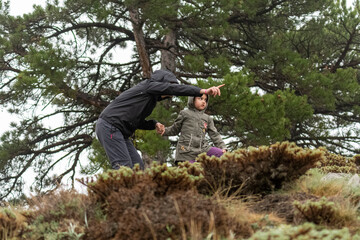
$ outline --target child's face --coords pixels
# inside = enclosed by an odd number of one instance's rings
[[[204,94],[200,97],[195,97],[194,100],[194,105],[196,109],[200,110],[200,111],[205,109],[207,105],[207,96],[208,95]]]

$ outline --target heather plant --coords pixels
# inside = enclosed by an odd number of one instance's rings
[[[311,223],[307,223],[298,226],[284,225],[281,227],[270,230],[265,232],[261,231],[256,232],[253,236],[247,240],[305,240],[303,239],[310,240],[324,239],[329,240],[359,240],[360,238],[357,236],[352,236],[350,232],[347,228],[339,229],[320,229],[315,225]]]
[[[197,159],[203,168],[204,175],[204,179],[199,183],[198,188],[199,192],[206,194],[212,194],[220,188],[227,189],[227,194],[232,194],[237,191],[240,194],[263,194],[281,188],[286,183],[298,178],[311,168],[315,167],[317,162],[323,159],[323,152],[316,149],[312,150],[299,147],[294,143],[286,142],[278,143],[269,146],[251,147],[244,149],[238,149],[233,152],[225,153],[221,158],[210,157],[205,154],[199,155]]]
[[[118,170],[111,170],[96,176],[96,180],[92,179],[80,180],[83,184],[87,185],[92,206],[98,206],[105,217],[101,219],[92,215],[88,216],[88,228],[84,236],[85,239],[168,239],[204,238],[210,234],[216,239],[234,234],[241,236],[250,236],[249,229],[245,228],[227,213],[225,207],[213,200],[197,193],[195,186],[202,178],[202,171],[199,164],[184,163],[177,167],[170,167],[165,164],[153,163],[151,167],[142,172],[137,165],[134,169],[123,167]]]
[[[169,192],[174,191],[185,191],[194,189],[198,181],[199,181],[203,178],[202,171],[198,163],[191,166],[187,163],[181,164],[179,168],[174,167],[170,167],[165,164],[160,164],[154,161],[149,169],[148,167],[144,172],[140,168],[138,164],[132,169],[124,167],[119,170],[109,170],[96,176],[96,182],[93,178],[81,179],[79,181],[88,187],[90,196],[97,198],[97,201],[104,202],[106,198],[114,192],[123,189],[131,189],[140,184],[147,183],[156,190],[156,194],[165,195]]]
[[[32,209],[24,212],[27,219],[27,223],[28,225],[23,235],[24,239],[78,239],[84,234],[86,222],[86,215],[93,211],[92,209],[88,209],[89,201],[88,196],[81,194],[74,190],[64,190],[60,189],[59,191],[55,191],[43,196],[35,196],[28,199],[28,209]]]
[[[324,158],[320,161],[320,165],[318,166],[321,170],[322,172],[327,173],[331,172],[334,173],[349,173],[353,174],[356,173],[360,173],[359,169],[356,163],[358,158],[357,156],[351,157],[347,157],[337,154],[329,152],[326,148],[322,147],[318,148],[318,149],[324,152]]]
[[[348,225],[354,224],[358,225],[357,220],[356,209],[352,208],[348,204],[346,208],[338,202],[329,201],[327,198],[323,197],[316,201],[308,200],[304,202],[295,201],[294,204],[296,210],[295,218],[295,222],[302,222],[304,221],[336,228],[341,228]]]
[[[0,208],[0,239],[4,240],[11,239],[16,239],[24,230],[26,226],[26,219],[21,213],[16,210],[9,207],[5,208]]]

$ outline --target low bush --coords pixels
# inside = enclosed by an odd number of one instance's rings
[[[7,208],[0,208],[0,238],[4,240],[9,239],[15,239],[22,234],[26,226],[26,218],[19,212],[9,207]]]
[[[97,176],[97,180],[81,180],[82,183],[88,186],[91,205],[99,207],[105,217],[101,219],[89,215],[89,226],[84,237],[89,240],[94,239],[170,239],[204,238],[210,234],[216,239],[221,236],[227,237],[233,234],[240,236],[249,236],[251,232],[246,232],[234,218],[230,217],[225,208],[213,200],[197,193],[195,186],[203,177],[199,164],[190,165],[188,162],[178,168],[154,163],[151,167],[142,172],[137,166],[133,169],[124,167],[118,170],[111,170]]]
[[[326,148],[322,147],[318,148],[318,149],[324,152],[324,158],[320,161],[320,165],[318,167],[322,172],[327,173],[349,173],[353,174],[356,173],[360,173],[359,168],[357,164],[359,157],[360,156],[348,157],[329,152]]]
[[[294,143],[284,142],[274,144],[270,146],[261,146],[257,148],[251,147],[244,149],[239,149],[233,152],[225,153],[221,158],[210,157],[205,154],[200,154],[196,160],[200,163],[203,168],[204,179],[198,183],[198,191],[203,194],[212,194],[220,189],[225,189],[226,194],[234,194],[235,191],[238,194],[264,194],[280,188],[286,183],[298,178],[311,168],[315,167],[318,161],[321,161],[323,157],[323,152],[319,150],[304,149],[295,145]]]
[[[303,239],[309,240],[328,239],[334,240],[338,239],[339,240],[359,240],[360,237],[356,236],[352,236],[347,228],[331,230],[332,229],[320,229],[315,225],[310,223],[306,223],[299,226],[295,226],[285,225],[281,227],[268,231],[264,232],[261,231],[257,232],[250,238],[247,240],[276,240],[280,239],[293,240],[305,240]]]
[[[342,206],[337,202],[329,201],[327,198],[323,197],[317,201],[308,200],[304,202],[295,201],[294,205],[297,211],[296,210],[295,218],[296,218],[295,222],[310,222],[321,225],[325,225],[329,227],[337,228],[341,228],[352,224],[356,224],[357,220],[356,212],[352,209],[347,209]]]

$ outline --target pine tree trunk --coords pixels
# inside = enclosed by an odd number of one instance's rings
[[[151,67],[150,60],[146,47],[143,30],[142,29],[142,24],[139,17],[139,13],[138,10],[132,7],[129,11],[130,13],[130,17],[132,22],[133,30],[134,35],[138,52],[139,56],[140,63],[142,68],[143,76],[143,78],[150,78],[151,72],[152,72]]]
[[[174,73],[175,73],[176,69],[176,33],[172,30],[170,30],[164,39],[163,44],[165,48],[166,49],[161,50],[161,67],[162,69],[166,69]]]

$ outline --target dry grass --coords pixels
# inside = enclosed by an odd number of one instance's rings
[[[308,173],[295,182],[289,192],[302,192],[320,197],[325,197],[329,201],[334,203],[334,211],[328,219],[330,227],[348,227],[353,233],[360,227],[360,222],[358,218],[358,214],[360,194],[360,188],[348,185],[348,179],[344,178],[329,180],[323,180],[323,178],[326,174],[322,173],[319,169],[311,169]],[[316,210],[312,209],[312,213]],[[305,201],[301,202],[305,204]],[[324,210],[320,211],[324,213]]]
[[[240,228],[238,234],[234,236],[237,239],[244,239],[241,237],[249,237],[257,231],[261,229],[273,228],[280,225],[285,223],[287,221],[277,216],[274,212],[264,213],[255,213],[251,208],[251,203],[255,201],[259,200],[259,196],[251,195],[246,196],[244,195],[240,195],[236,192],[230,195],[225,194],[223,193],[227,193],[226,188],[224,188],[214,193],[213,197],[220,204],[225,207],[230,217],[234,218],[239,224]],[[241,189],[237,190],[241,192]]]
[[[13,207],[10,206],[5,208],[0,208],[0,237],[2,240],[15,239],[23,232],[25,227],[26,227],[26,219],[22,213],[18,210]]]
[[[323,173],[321,173],[319,169],[311,169],[306,174],[296,181],[294,183],[290,188],[289,192],[302,192],[320,197],[330,197],[334,196],[343,195],[345,190],[347,190],[347,184],[346,180],[342,179],[338,179],[330,180],[323,181],[322,178],[326,175]]]

